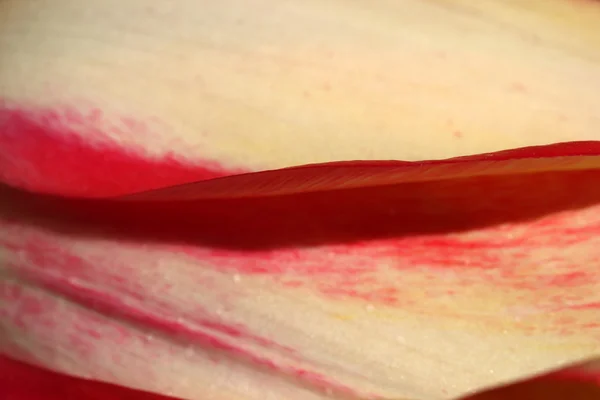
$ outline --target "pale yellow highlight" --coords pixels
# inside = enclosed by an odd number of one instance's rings
[[[101,106],[109,116],[124,115],[160,121],[151,135],[112,134],[121,143],[138,145],[157,155],[172,151],[184,158],[201,157],[218,160],[227,166],[260,169],[345,159],[407,159],[440,158],[559,141],[597,139],[600,122],[600,6],[592,2],[559,0],[503,1],[431,0],[382,1],[252,0],[147,2],[142,0],[90,2],[66,0],[4,1],[0,7],[0,96],[27,103]]]

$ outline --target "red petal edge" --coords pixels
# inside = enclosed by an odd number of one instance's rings
[[[347,161],[305,165],[275,170],[234,175],[169,187],[121,197],[128,200],[148,200],[159,201],[192,200],[215,198],[259,197],[366,187],[372,187],[414,182],[427,182],[481,176],[491,176],[600,168],[600,141],[589,141],[585,142],[569,142],[540,146],[535,146],[484,154],[446,159],[414,162],[394,161]]]
[[[141,391],[95,381],[72,377],[15,361],[0,355],[0,377],[2,400],[65,400],[69,399],[86,400],[175,400],[175,398]],[[531,379],[473,395],[463,400],[560,400],[568,398],[574,400],[588,400],[600,398],[600,371],[587,369],[585,364],[570,367]]]
[[[0,391],[2,400],[173,400],[174,398],[127,388],[105,383],[67,376],[63,374],[57,373],[9,359],[0,355]]]
[[[492,389],[466,397],[462,400],[561,400],[565,399],[574,400],[591,400],[600,398],[600,360],[596,360],[571,366],[523,381]]]

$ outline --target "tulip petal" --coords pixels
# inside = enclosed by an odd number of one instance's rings
[[[0,356],[0,378],[2,398],[6,400],[63,400],[67,399],[88,400],[168,400],[173,398],[151,393],[116,386],[104,383],[91,381],[60,374],[25,364]]]
[[[591,1],[499,2],[495,0],[377,1],[226,1],[176,2],[166,11],[142,2],[5,1],[0,2],[0,96],[0,182],[0,238],[0,353],[17,360],[75,376],[191,399],[448,399],[538,375],[599,355],[599,224],[598,145],[593,142],[563,144],[460,159],[413,163],[371,161],[292,167],[298,165],[339,160],[431,159],[544,143],[597,138],[599,6]]]
[[[599,92],[598,65],[600,58],[600,6],[594,1],[548,0],[542,2],[443,0],[368,1],[315,1],[281,0],[274,6],[270,0],[179,1],[170,12],[140,1],[69,2],[29,4],[19,0],[4,0],[0,8],[0,33],[3,64],[0,73],[1,95],[27,108],[38,106],[51,108],[59,116],[68,109],[66,121],[88,143],[100,129],[124,147],[144,149],[148,154],[217,161],[224,170],[241,168],[252,171],[336,160],[371,159],[417,160],[487,152],[538,144],[597,138]],[[96,118],[93,129],[84,129],[89,115]]]
[[[36,195],[4,187],[1,241],[5,274],[0,289],[6,333],[2,351],[12,357],[71,374],[186,398],[264,398],[266,391],[276,398],[296,399],[347,398],[453,398],[472,391],[533,375],[598,354],[599,276],[595,273],[599,257],[600,197],[597,143],[574,143],[445,161],[410,163],[356,163],[311,166],[220,178],[128,197],[83,199]]]
[[[161,201],[186,201],[199,199],[272,196],[391,185],[398,184],[444,181],[454,179],[581,170],[595,169],[599,167],[600,141],[559,143],[552,145],[536,146],[480,155],[459,157],[443,160],[413,162],[391,161],[366,161],[336,162],[301,166],[249,174],[239,174],[220,179],[211,179],[175,187],[156,189],[139,194],[123,196],[127,199]]]
[[[594,360],[573,366],[510,385],[505,387],[497,388],[465,398],[464,400],[500,400],[504,399],[543,400],[563,399],[584,400],[591,400],[599,398],[600,394],[600,375],[599,360]]]

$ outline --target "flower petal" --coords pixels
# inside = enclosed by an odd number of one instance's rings
[[[25,364],[0,356],[0,381],[1,385],[0,392],[5,400],[63,400],[67,399],[88,400],[168,400],[173,398],[155,394],[88,380],[67,376]]]
[[[266,390],[275,397],[290,399],[320,399],[329,396],[369,398],[450,398],[489,386],[497,385],[596,355],[600,328],[597,322],[600,282],[596,270],[599,257],[600,197],[597,144],[579,143],[513,151],[497,155],[424,163],[333,164],[220,178],[191,185],[183,192],[154,192],[152,201],[142,198],[81,199],[34,195],[4,187],[1,232],[5,276],[0,288],[8,334],[2,351],[10,356],[67,373],[186,398],[238,396],[249,399],[264,398]],[[205,186],[235,180],[243,196]],[[356,171],[366,184],[342,189],[344,173],[352,182]],[[432,175],[421,173],[426,165]]]
[[[527,400],[550,400],[557,399],[590,400],[597,399],[600,395],[600,374],[599,361],[597,360],[576,365],[504,387],[498,388],[474,395],[463,400],[500,400],[504,399]]]
[[[300,164],[359,159],[430,159],[550,142],[597,139],[599,4],[554,0],[531,4],[483,0],[380,2],[264,1],[179,2],[173,12],[155,12],[145,1],[29,2],[7,0],[0,3],[1,88],[0,139],[0,180],[12,187],[0,187],[0,352],[16,359],[73,375],[184,397],[311,400],[330,398],[448,398],[531,376],[598,355],[599,210],[597,145],[591,142],[536,149],[496,156],[412,164],[389,162],[322,165],[271,171]]]

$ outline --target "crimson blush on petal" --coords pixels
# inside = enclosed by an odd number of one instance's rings
[[[3,400],[126,400],[176,400],[175,398],[118,386],[106,383],[69,376],[13,360],[4,356],[0,355],[0,395]]]

